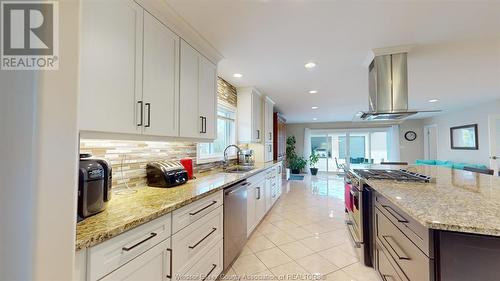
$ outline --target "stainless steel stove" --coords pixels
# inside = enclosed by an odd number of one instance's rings
[[[432,181],[432,178],[428,176],[412,172],[404,169],[396,170],[372,169],[354,169],[353,172],[363,179],[387,180],[391,180],[409,182],[419,182],[428,183]]]
[[[346,225],[354,246],[358,251],[358,256],[363,263],[367,266],[373,266],[373,256],[374,246],[372,242],[372,232],[373,224],[372,219],[373,215],[370,213],[372,201],[370,188],[366,181],[369,180],[390,180],[404,182],[412,182],[429,183],[435,180],[428,176],[402,169],[398,170],[382,169],[353,169],[345,172],[345,197]]]

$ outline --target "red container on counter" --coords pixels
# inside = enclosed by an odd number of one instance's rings
[[[180,162],[183,166],[187,172],[188,176],[188,179],[193,179],[193,162],[191,158],[183,158],[185,159],[181,159]]]

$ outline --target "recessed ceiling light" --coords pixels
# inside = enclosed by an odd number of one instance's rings
[[[319,92],[316,90],[311,90],[310,89],[309,94],[315,94]]]
[[[316,63],[312,62],[309,62],[307,63],[303,66],[307,69],[314,69],[312,68],[316,67]]]
[[[437,99],[433,99],[429,100],[430,103],[434,103],[440,101]]]
[[[237,78],[241,78],[243,75],[239,73],[236,73],[232,75],[234,76],[232,77]]]
[[[315,121],[319,119],[318,118],[314,118],[311,120]]]
[[[320,108],[316,106],[314,106],[310,108],[314,109],[313,110]]]

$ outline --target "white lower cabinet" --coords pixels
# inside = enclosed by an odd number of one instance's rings
[[[126,280],[135,281],[139,280],[144,281],[163,281],[172,279],[171,274],[170,261],[172,253],[170,249],[170,239],[167,239],[129,262],[111,273],[100,280],[107,281],[117,281]]]
[[[202,258],[206,256],[207,252],[222,240],[223,236],[223,207],[221,206],[215,210],[175,234],[172,238],[172,246],[174,254],[173,263],[173,271],[175,276],[181,275],[187,272],[191,268]]]
[[[75,278],[80,281],[111,280],[153,280],[157,281],[180,280],[215,280],[223,270],[223,225],[224,221],[223,200],[223,190],[185,206],[169,214],[163,216],[90,248],[76,253]],[[281,165],[275,165],[267,170],[247,179],[251,183],[248,189],[247,202],[247,231],[248,237],[270,209],[281,193],[280,175]]]
[[[252,233],[256,226],[256,202],[257,198],[256,194],[256,187],[252,184],[247,190],[247,237],[249,237],[251,233]]]
[[[223,241],[221,238],[216,245],[215,245],[205,254],[185,273],[181,275],[179,280],[197,280],[201,281],[208,280],[215,280],[223,270],[223,257],[224,253],[223,248]],[[174,274],[174,278],[178,279],[178,276]]]
[[[276,181],[278,169],[282,165],[276,165],[263,172],[262,172],[247,179],[251,184],[247,191],[247,237],[249,237],[260,222],[278,199],[281,194],[281,189],[277,187],[279,182]]]

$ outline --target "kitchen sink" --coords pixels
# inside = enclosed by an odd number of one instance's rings
[[[251,171],[255,169],[255,167],[251,167],[239,166],[238,167],[234,167],[225,169],[224,172],[227,173],[245,173]]]

